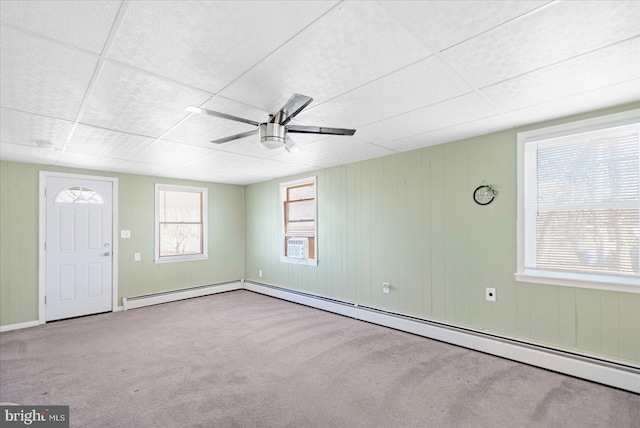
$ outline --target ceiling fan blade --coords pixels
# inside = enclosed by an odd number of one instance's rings
[[[190,112],[195,113],[212,116],[220,118],[232,120],[252,125],[259,126],[260,123],[249,119],[242,118],[235,116],[223,113],[201,108],[195,107],[193,106],[189,106],[184,109]]]
[[[277,123],[281,125],[285,125],[293,118],[297,115],[314,100],[310,97],[295,93],[294,93],[275,116],[271,120],[272,123]]]
[[[287,135],[285,139],[285,149],[290,153],[294,153],[300,151],[299,147],[292,138]]]
[[[287,125],[287,132],[298,133],[328,134],[333,135],[346,135],[350,136],[355,134],[356,130],[352,129],[337,128],[323,127],[314,126],[298,125]]]
[[[243,133],[237,134],[231,136],[220,138],[221,139],[212,140],[211,143],[218,144],[220,144],[239,139],[253,135],[257,134],[258,133],[258,129],[250,131],[248,131]]]

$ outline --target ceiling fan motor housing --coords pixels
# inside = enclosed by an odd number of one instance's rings
[[[263,123],[259,125],[260,145],[265,148],[270,150],[277,149],[284,147],[285,143],[286,126],[275,123]]]

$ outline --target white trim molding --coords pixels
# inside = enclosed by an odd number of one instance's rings
[[[0,333],[15,330],[33,327],[37,326],[41,324],[41,322],[37,320],[26,322],[21,323],[11,324],[0,326]]]
[[[123,310],[127,310],[176,301],[186,299],[205,296],[230,291],[239,290],[243,288],[243,281],[233,281],[231,282],[181,289],[146,295],[123,298]]]
[[[575,354],[530,343],[446,324],[414,318],[361,306],[357,304],[329,299],[275,286],[248,281],[244,281],[244,288],[247,290],[320,309],[368,322],[388,327],[459,346],[588,380],[633,392],[640,393],[640,367],[604,360],[586,355]]]
[[[578,266],[574,270],[548,269],[538,268],[536,257],[537,248],[536,237],[536,219],[538,214],[553,207],[558,210],[608,208],[638,209],[638,200],[618,201],[614,204],[607,202],[601,202],[560,205],[548,204],[538,205],[537,151],[536,144],[565,144],[562,139],[575,135],[598,132],[623,126],[637,129],[640,121],[640,109],[633,109],[628,111],[521,132],[517,134],[517,269],[515,276],[516,281],[541,284],[633,293],[640,293],[640,278],[635,274],[604,274],[581,271]]]

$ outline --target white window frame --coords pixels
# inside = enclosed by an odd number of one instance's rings
[[[280,262],[288,263],[311,266],[317,266],[318,262],[318,235],[317,231],[318,219],[318,212],[317,205],[318,197],[317,176],[311,177],[280,183],[279,190],[279,195],[280,209],[279,213],[280,223],[280,240],[279,244],[280,250]],[[313,183],[315,194],[314,200],[315,204],[315,225],[313,235],[313,243],[314,259],[306,258],[292,258],[286,256],[285,248],[288,235],[285,235],[285,219],[284,204],[286,196],[287,188],[307,184]],[[303,237],[307,235],[299,234],[295,236]]]
[[[517,140],[517,176],[518,188],[517,223],[517,270],[515,277],[517,281],[544,284],[595,289],[636,293],[640,293],[640,279],[633,277],[564,272],[552,272],[525,268],[525,172],[525,147],[528,142],[538,141],[542,139],[557,137],[632,123],[640,121],[640,108],[629,111],[529,131],[518,133]]]
[[[189,261],[200,260],[204,260],[208,259],[208,189],[201,187],[183,186],[179,185],[155,183],[155,218],[154,222],[155,232],[155,241],[154,246],[155,255],[154,260],[156,264],[165,263]],[[199,254],[190,254],[171,256],[166,256],[160,257],[160,239],[159,232],[160,218],[159,195],[160,190],[179,191],[197,192],[202,194],[202,243],[203,253]]]

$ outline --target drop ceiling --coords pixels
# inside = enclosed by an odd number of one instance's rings
[[[630,1],[126,1],[1,1],[0,159],[23,162],[199,180],[242,185],[386,155],[640,100],[640,2]],[[296,153],[260,148],[257,135],[215,146],[210,140],[253,129],[247,124],[185,112],[186,105],[202,107],[262,122],[277,111],[294,92],[314,97],[314,102],[295,119],[300,124],[358,129],[353,137],[303,134],[292,135],[302,150]],[[38,146],[38,141],[53,143],[53,151]]]

